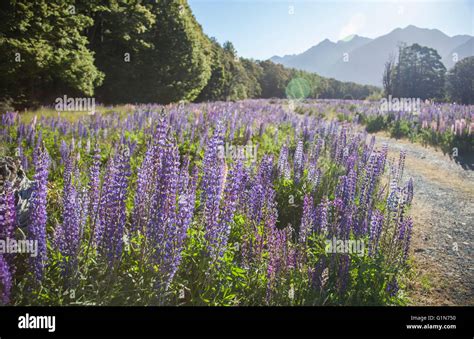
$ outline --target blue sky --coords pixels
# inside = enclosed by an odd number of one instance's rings
[[[274,55],[280,55],[300,53],[327,38],[335,42],[349,35],[355,34],[372,38],[388,33],[398,27],[405,27],[411,24],[423,28],[436,28],[449,35],[465,34],[474,35],[474,0],[414,0],[410,1],[388,0],[367,0],[363,1],[349,0],[295,0],[291,1],[277,0],[189,0],[189,5],[205,33],[216,38],[221,43],[227,40],[232,41],[240,56],[258,59],[266,59]]]

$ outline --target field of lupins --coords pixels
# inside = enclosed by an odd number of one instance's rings
[[[364,102],[324,101],[300,103],[295,113],[282,101],[255,100],[242,102],[133,107],[133,114],[114,112],[67,118],[60,114],[24,119],[18,112],[1,115],[1,155],[5,156],[0,201],[0,239],[29,239],[38,242],[38,255],[0,253],[0,304],[11,305],[396,305],[407,303],[404,291],[410,266],[409,248],[413,225],[409,212],[414,192],[413,181],[403,175],[405,156],[403,152],[395,160],[388,157],[388,146],[375,148],[375,139],[360,128],[360,118],[370,122],[380,116],[374,106]],[[396,120],[439,134],[450,133],[472,143],[472,107],[440,105],[425,109],[417,117],[399,114]],[[358,252],[349,246],[332,248],[328,243],[359,244]]]
[[[421,102],[419,111],[394,111],[382,112],[380,102],[339,100],[321,100],[300,104],[297,110],[302,113],[313,112],[323,117],[329,110],[335,112],[339,121],[350,121],[359,123],[365,126],[368,132],[387,131],[393,138],[407,138],[412,141],[436,147],[446,154],[456,157],[464,158],[474,154],[474,106],[469,106],[452,103],[439,103]],[[456,151],[452,152],[454,147]]]

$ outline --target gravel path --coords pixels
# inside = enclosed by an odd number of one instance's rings
[[[398,157],[399,150],[405,150],[407,154],[404,176],[414,178],[414,198],[411,213],[415,223],[413,236],[412,253],[414,260],[414,270],[416,275],[408,287],[411,302],[416,305],[474,305],[474,254],[473,250],[474,240],[474,171],[464,169],[439,151],[403,140],[392,139],[382,134],[376,134],[377,145],[387,143],[389,147],[389,156]]]

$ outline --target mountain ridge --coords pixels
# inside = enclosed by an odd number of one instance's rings
[[[317,73],[323,76],[334,78],[341,81],[349,81],[358,83],[378,86],[382,84],[383,66],[391,55],[396,58],[399,44],[405,43],[409,45],[415,43],[436,49],[440,55],[447,70],[455,64],[456,60],[460,60],[465,57],[474,55],[474,37],[469,35],[455,35],[450,37],[438,29],[419,28],[413,25],[409,25],[404,28],[397,28],[386,34],[373,39],[355,35],[346,38],[335,42],[325,39],[301,53],[282,56],[273,56],[270,60],[285,66]]]

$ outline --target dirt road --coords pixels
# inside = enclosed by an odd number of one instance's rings
[[[407,152],[405,177],[412,177],[414,181],[414,198],[411,213],[414,219],[413,241],[411,250],[414,260],[413,264],[415,275],[410,281],[408,288],[409,298],[414,305],[474,305],[474,254],[473,250],[474,240],[474,171],[464,169],[449,158],[433,148],[411,143],[409,141],[392,139],[383,134],[376,134],[377,145],[388,144],[389,148],[389,156],[398,157],[398,153],[403,149]]]

